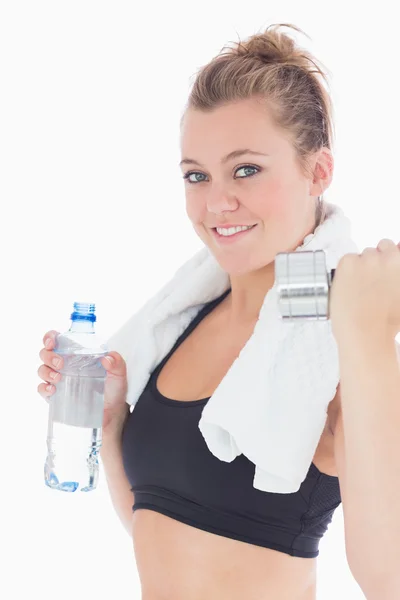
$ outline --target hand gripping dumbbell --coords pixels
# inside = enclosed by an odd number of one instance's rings
[[[328,270],[326,266],[326,256],[324,250],[308,251],[285,253],[277,253],[275,260],[275,281],[277,285],[278,301],[278,308],[283,320],[287,321],[300,320],[329,320],[329,293],[336,269]]]

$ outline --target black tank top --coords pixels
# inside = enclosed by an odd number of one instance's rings
[[[297,492],[288,494],[263,492],[253,487],[255,465],[242,454],[229,463],[221,461],[210,452],[198,426],[202,411],[209,398],[192,401],[179,401],[167,398],[158,391],[156,383],[159,372],[175,350],[209,312],[210,312],[228,295],[229,291],[204,306],[176,342],[171,350],[153,372],[144,390],[126,421],[122,436],[123,465],[135,497],[133,510],[146,509],[158,512],[194,527],[225,537],[276,550],[296,557],[313,558],[319,555],[318,545],[332,519],[334,511],[341,502],[338,478],[324,474],[312,463],[305,479]]]

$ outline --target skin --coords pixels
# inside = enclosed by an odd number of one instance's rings
[[[188,109],[182,121],[180,142],[182,159],[190,158],[201,164],[181,164],[182,174],[193,173],[184,181],[187,213],[196,233],[213,254],[220,265],[230,276],[232,293],[227,296],[228,321],[231,326],[239,326],[256,320],[267,292],[274,284],[274,260],[277,253],[294,251],[315,228],[315,208],[317,199],[330,185],[333,174],[333,157],[329,148],[322,148],[310,157],[310,176],[304,174],[296,157],[295,150],[289,136],[275,126],[264,103],[252,98],[219,107],[210,112]],[[243,225],[258,224],[255,229],[231,245],[218,244],[210,228],[226,224]],[[236,149],[249,149],[270,156],[258,156],[247,153],[223,163],[223,157]]]

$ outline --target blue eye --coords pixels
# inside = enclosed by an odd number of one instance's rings
[[[200,182],[198,181],[192,181],[188,178],[192,175],[202,175],[204,174],[197,172],[192,172],[194,171],[186,173],[183,177],[183,179],[189,181],[187,182],[191,184],[198,183]]]
[[[256,171],[247,175],[237,177],[240,178],[247,178],[252,176],[259,172],[260,170],[259,168],[251,165],[245,165],[239,168],[235,171],[235,175],[238,171],[246,169],[250,169]],[[188,183],[192,184],[198,183],[202,182],[198,180],[197,181],[193,181],[188,178],[192,175],[200,175],[200,176],[204,175],[203,173],[194,171],[190,171],[183,176],[183,179],[188,181]]]
[[[236,173],[241,170],[244,169],[251,169],[256,170],[257,173],[260,170],[256,168],[258,167],[254,167],[249,165],[245,165],[237,169]],[[251,176],[255,174],[256,173],[252,173],[249,175],[244,176],[246,177]]]

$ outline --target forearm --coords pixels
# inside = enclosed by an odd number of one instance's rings
[[[132,507],[134,503],[134,495],[130,488],[131,487],[124,470],[122,458],[122,450],[121,435],[114,434],[109,436],[103,436],[102,446],[100,450],[100,455],[104,468],[108,487],[113,505],[118,516],[129,535],[132,536]]]
[[[341,400],[345,443],[345,462],[346,466],[345,481],[346,498],[343,506],[346,532],[346,548],[350,567],[358,582],[364,582],[367,589],[381,580],[394,582],[399,570],[400,513],[399,509],[400,485],[400,370],[395,341],[375,338],[366,334],[350,335],[338,342],[339,352]]]

